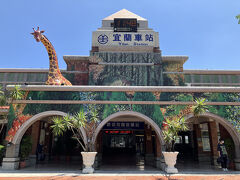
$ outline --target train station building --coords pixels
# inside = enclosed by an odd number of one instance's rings
[[[0,84],[6,89],[12,85],[21,85],[22,90],[29,91],[26,99],[27,103],[22,113],[15,119],[24,119],[21,123],[16,125],[15,120],[9,124],[7,116],[10,112],[10,107],[0,107],[1,125],[2,123],[1,136],[8,140],[6,147],[6,153],[2,163],[2,169],[19,169],[19,150],[22,138],[26,135],[31,136],[32,147],[29,159],[29,166],[35,167],[36,163],[47,166],[53,164],[72,164],[81,162],[81,149],[71,137],[71,132],[67,132],[62,136],[54,136],[51,127],[52,123],[51,119],[55,116],[65,116],[69,113],[75,113],[81,107],[87,107],[90,103],[86,101],[95,101],[99,112],[99,123],[95,133],[95,148],[98,153],[96,158],[95,167],[99,169],[104,168],[124,167],[145,170],[149,167],[159,170],[164,168],[164,161],[162,153],[165,149],[165,144],[162,133],[162,125],[165,117],[182,112],[188,104],[180,103],[192,101],[197,97],[204,97],[210,102],[214,102],[210,106],[209,111],[199,117],[195,117],[190,113],[186,115],[190,130],[180,133],[175,148],[179,152],[177,166],[183,167],[188,165],[192,167],[213,167],[217,165],[216,160],[218,156],[217,147],[219,137],[224,138],[226,143],[229,147],[229,155],[231,162],[231,169],[240,170],[240,136],[239,101],[240,71],[220,70],[190,70],[184,69],[184,63],[192,60],[186,55],[162,55],[159,39],[160,35],[148,26],[148,20],[124,9],[102,19],[102,26],[92,33],[92,45],[89,56],[73,55],[62,56],[68,68],[60,72],[72,83],[71,87],[56,86],[50,87],[45,85],[49,74],[49,69],[0,69]],[[37,159],[36,152],[39,144],[44,144],[44,156],[42,160]],[[57,100],[68,101],[70,103],[56,103]],[[49,100],[49,103],[37,103],[41,100]],[[69,101],[85,101],[78,104]],[[36,100],[35,104],[30,102]]]

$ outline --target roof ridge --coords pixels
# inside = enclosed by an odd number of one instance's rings
[[[120,10],[115,13],[114,13],[107,17],[102,20],[114,20],[114,18],[136,18],[138,20],[142,20],[147,21],[146,19],[126,9],[121,9],[123,10]]]

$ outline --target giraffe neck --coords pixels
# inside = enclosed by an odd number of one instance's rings
[[[47,36],[42,35],[41,41],[45,47],[48,53],[49,59],[49,73],[54,73],[52,74],[56,73],[61,74],[59,69],[57,56],[56,53],[56,52],[53,46],[50,41],[45,37]]]

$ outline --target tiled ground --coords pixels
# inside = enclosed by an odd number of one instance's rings
[[[171,175],[173,176],[157,175],[150,174],[146,175],[145,174],[133,175],[118,175],[120,174],[112,175],[102,175],[97,174],[93,175],[74,175],[66,176],[68,175],[50,176],[46,176],[36,177],[32,176],[24,177],[19,176],[11,177],[0,177],[0,180],[97,180],[147,180],[238,180],[240,179],[240,175],[230,175],[232,174],[224,175]]]
[[[240,171],[234,171],[224,172],[220,169],[207,164],[189,163],[178,163],[177,167],[179,170],[179,174],[171,175],[167,175],[162,171],[153,167],[144,165],[144,163],[141,160],[136,163],[138,164],[130,163],[126,161],[122,164],[119,162],[114,164],[104,163],[100,168],[96,170],[94,174],[89,175],[81,174],[81,165],[77,162],[68,162],[70,163],[64,161],[48,163],[41,163],[34,166],[19,170],[13,171],[0,170],[0,180],[96,180],[94,179],[101,180],[240,180]]]

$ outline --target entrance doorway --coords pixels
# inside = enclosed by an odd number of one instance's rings
[[[186,131],[184,132],[180,132],[175,145],[175,151],[177,151],[179,152],[177,160],[179,161],[177,162],[192,162],[197,160],[194,155],[195,150],[194,148],[194,144],[195,142],[193,140],[193,132],[191,131]]]
[[[124,130],[103,130],[103,145],[102,149],[103,155],[103,164],[122,165],[126,164],[130,165],[135,166],[141,162],[138,161],[144,161],[145,148],[144,141],[144,131]]]
[[[137,118],[131,117],[133,121],[124,121],[124,118],[120,117],[116,120],[117,119],[107,122],[100,132],[102,138],[97,138],[100,145],[99,154],[101,154],[101,158],[100,169],[105,169],[105,170],[109,168],[118,170],[119,168],[123,170],[140,170],[153,169],[154,163],[155,152],[156,147],[155,138],[155,133],[150,126],[146,123],[140,120],[136,121]],[[147,162],[151,161],[151,165]],[[148,158],[152,158],[151,160]]]

